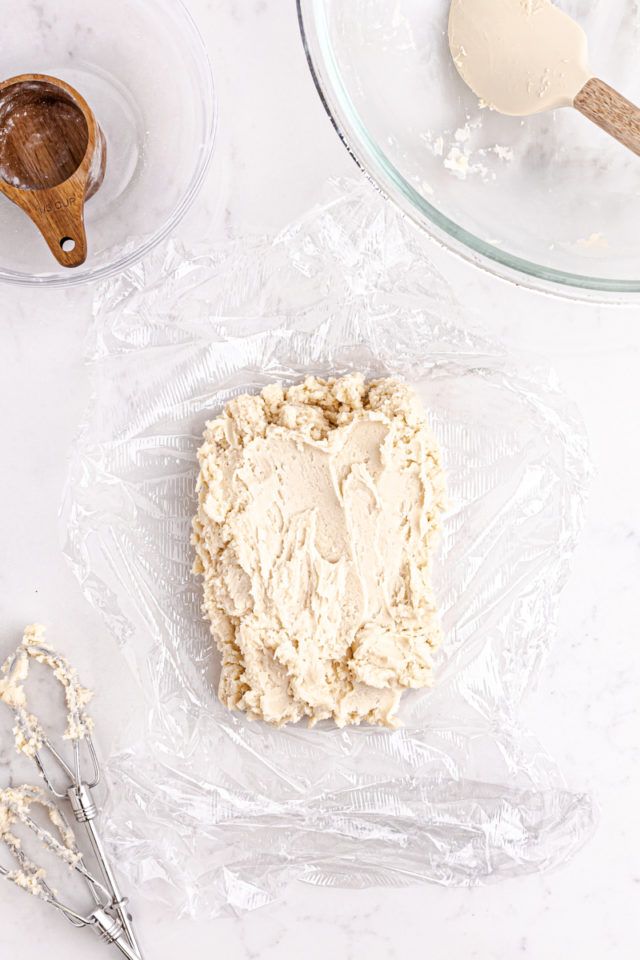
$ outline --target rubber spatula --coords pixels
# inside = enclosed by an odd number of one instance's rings
[[[452,0],[449,19],[449,45],[454,62],[464,81],[487,105],[506,115],[526,116],[571,105],[635,153],[640,155],[640,110],[610,86],[594,76],[589,66],[587,40],[584,32],[578,24],[547,0]]]

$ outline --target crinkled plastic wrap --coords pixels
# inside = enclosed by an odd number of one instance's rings
[[[290,879],[344,886],[415,883],[478,884],[553,867],[577,850],[593,828],[590,798],[568,790],[555,763],[518,721],[518,707],[554,637],[558,598],[580,526],[588,464],[580,420],[548,371],[519,366],[498,347],[464,331],[453,296],[426,260],[424,239],[366,185],[331,199],[277,237],[230,243],[193,253],[174,245],[100,289],[90,341],[95,396],[75,447],[64,507],[66,551],[90,600],[101,609],[140,682],[149,719],[144,739],[108,760],[113,791],[106,822],[109,843],[131,885],[184,915],[251,909],[270,902]],[[274,729],[223,708],[216,697],[217,652],[200,611],[200,586],[191,571],[190,522],[195,509],[196,452],[205,422],[235,394],[313,374],[338,375],[350,371],[403,377],[417,389],[442,446],[451,499],[434,581],[446,629],[433,688],[404,695],[399,731],[366,727],[338,729],[330,723]]]

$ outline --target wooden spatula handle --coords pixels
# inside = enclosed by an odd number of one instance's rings
[[[596,124],[635,153],[640,155],[640,109],[603,81],[597,78],[591,78],[574,99],[574,107]]]

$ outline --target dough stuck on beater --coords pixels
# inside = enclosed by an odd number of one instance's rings
[[[331,718],[340,726],[363,721],[397,728],[396,713],[403,690],[432,684],[432,654],[441,642],[441,629],[431,587],[431,567],[446,496],[439,449],[416,392],[394,378],[366,382],[361,374],[326,381],[312,377],[288,388],[272,383],[259,394],[234,397],[219,417],[207,423],[200,455],[199,504],[191,538],[198,555],[193,569],[203,577],[204,609],[223,658],[219,697],[227,707],[279,726],[308,717],[310,725]]]
[[[13,730],[18,751],[31,758],[42,745],[45,738],[39,719],[28,710],[24,684],[28,676],[31,660],[47,665],[63,688],[67,712],[67,725],[63,739],[79,741],[92,732],[93,722],[85,711],[93,693],[79,683],[77,672],[66,659],[56,654],[51,646],[44,638],[45,629],[41,624],[35,623],[26,627],[20,646],[4,663],[0,669],[0,700],[13,710],[16,716],[16,725]]]
[[[72,830],[56,806],[47,796],[42,788],[29,785],[21,785],[0,790],[0,843],[4,843],[18,863],[17,869],[9,871],[2,867],[1,874],[27,892],[43,899],[49,899],[51,892],[45,883],[46,872],[23,851],[21,839],[13,833],[15,825],[21,823],[29,828],[46,849],[50,851],[70,867],[77,865],[81,859]],[[58,836],[39,825],[31,817],[31,807],[39,805],[46,813]]]

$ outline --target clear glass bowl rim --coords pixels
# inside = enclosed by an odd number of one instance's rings
[[[299,27],[308,66],[321,101],[337,134],[352,158],[361,170],[383,195],[397,204],[409,217],[442,246],[493,275],[530,288],[568,298],[601,302],[633,302],[637,300],[634,294],[640,293],[640,281],[592,277],[557,270],[520,258],[488,243],[445,216],[412,187],[386,156],[359,115],[342,80],[331,45],[324,0],[296,0]]]

